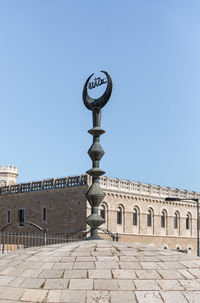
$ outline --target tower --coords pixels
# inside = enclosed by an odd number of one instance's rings
[[[0,187],[16,184],[16,180],[18,176],[18,168],[16,166],[12,166],[10,165],[4,166],[2,165],[0,168]]]

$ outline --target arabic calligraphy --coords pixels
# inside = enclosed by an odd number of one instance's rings
[[[93,82],[89,82],[88,88],[91,89],[95,88],[96,87],[100,86],[106,83],[107,83],[107,79],[103,78],[105,79],[101,79],[99,76],[98,78],[94,78],[94,81]]]

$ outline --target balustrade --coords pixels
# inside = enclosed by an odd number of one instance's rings
[[[79,175],[81,176],[70,177],[55,179],[51,179],[34,182],[18,184],[14,185],[0,187],[0,195],[4,195],[22,193],[33,191],[47,190],[52,189],[56,189],[68,187],[77,186],[82,186],[87,184],[87,175]]]
[[[194,192],[190,192],[186,190],[180,190],[176,188],[173,188],[135,182],[123,180],[116,178],[110,178],[104,176],[100,178],[100,183],[103,189],[109,189],[115,191],[119,191],[140,194],[147,196],[167,197],[176,197],[184,199],[189,199],[200,198],[200,194]],[[55,178],[33,182],[0,187],[0,195],[4,195],[13,194],[23,193],[33,191],[56,189],[69,187],[89,185],[91,181],[89,175],[81,175],[77,176],[61,178]]]

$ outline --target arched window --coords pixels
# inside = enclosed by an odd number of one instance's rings
[[[191,217],[189,213],[186,215],[186,229],[190,229],[190,226],[191,222],[190,224],[191,219],[190,221]]]
[[[133,211],[133,225],[137,225],[138,223],[138,212],[137,208],[134,208]]]
[[[152,225],[152,212],[153,211],[149,210],[147,212],[147,226],[151,227]]]
[[[178,219],[179,217],[177,212],[175,212],[174,217],[174,229],[177,229],[178,227]]]
[[[106,210],[105,205],[102,204],[100,207],[100,215],[105,221],[106,217]]]
[[[164,228],[166,227],[166,212],[164,211],[162,211],[161,216],[161,227]]]
[[[117,210],[117,224],[122,224],[122,208],[119,206]]]

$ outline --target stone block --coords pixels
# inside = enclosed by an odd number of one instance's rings
[[[88,271],[89,277],[89,278],[94,279],[110,279],[112,278],[111,271],[112,270],[90,270]]]
[[[85,303],[86,297],[86,291],[78,291],[77,293],[77,290],[63,290],[62,289],[61,294],[60,302],[64,303],[68,302],[66,303]]]
[[[107,291],[87,291],[87,303],[110,303],[109,296],[109,292]]]
[[[99,269],[111,269],[109,270],[115,269],[119,269],[119,267],[118,262],[113,262],[115,261],[111,262],[107,261],[109,262],[103,262],[97,261],[96,264],[96,268]]]
[[[92,290],[93,288],[93,280],[91,279],[70,279],[69,285],[69,289],[74,290]]]
[[[111,290],[109,291],[113,290],[117,290],[119,287],[117,281],[118,280],[109,279],[111,280],[107,279],[105,280],[101,279],[97,279],[99,280],[94,280],[94,290]]]
[[[34,278],[26,278],[22,283],[20,286],[20,287],[27,288],[34,288],[38,289],[43,285],[45,281],[44,279]]]
[[[54,269],[55,270],[51,269],[53,270],[42,270],[40,274],[39,275],[40,278],[60,278],[64,276],[64,270]]]
[[[123,291],[128,290],[126,291],[132,290],[130,291],[135,290],[135,287],[132,280],[128,280],[122,279],[124,280],[118,280],[119,288],[119,289]]]
[[[94,262],[75,262],[73,266],[73,269],[86,269],[84,270],[94,269],[95,267]]]
[[[11,287],[6,289],[1,293],[0,294],[0,299],[14,300],[18,300],[22,295],[24,293],[24,289],[22,288],[13,288]]]
[[[157,281],[160,286],[162,290],[184,290],[183,286],[181,286],[179,282],[176,280],[159,280]]]
[[[161,291],[160,294],[163,299],[165,303],[186,303],[188,302],[185,298],[183,294],[179,291]],[[196,303],[198,303],[197,301]]]
[[[26,289],[20,300],[23,301],[33,302],[37,302],[41,303],[44,302],[45,298],[47,297],[48,291],[46,290],[30,289],[27,290]]]
[[[49,303],[58,303],[60,302],[61,290],[50,290],[48,294],[47,301]]]
[[[136,274],[137,275],[139,279],[151,279],[155,280],[157,279],[161,279],[161,278],[159,274],[156,270],[135,270]]]
[[[138,303],[163,303],[163,301],[158,291],[136,291],[135,293]]]
[[[44,285],[44,289],[54,289],[56,290],[65,289],[69,286],[68,285],[69,280],[67,279],[46,279],[46,281]]]
[[[184,295],[188,301],[190,303],[199,303],[200,301],[200,291],[186,291],[185,290]],[[185,301],[180,301],[183,302]]]
[[[135,283],[136,290],[160,290],[160,288],[158,284],[155,280],[133,280],[134,285]]]
[[[120,303],[124,302],[129,303],[136,303],[136,301],[135,296],[133,291],[111,291],[110,294],[110,302],[113,303]]]
[[[134,270],[112,270],[113,275],[114,279],[137,279],[137,278],[136,274]]]

